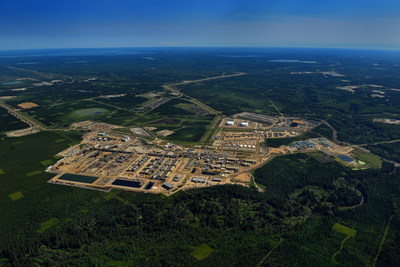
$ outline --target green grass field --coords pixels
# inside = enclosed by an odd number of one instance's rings
[[[10,194],[9,195],[10,199],[13,201],[19,200],[20,199],[24,197],[23,193],[20,191]]]
[[[41,160],[41,164],[44,166],[48,166],[52,164],[54,162],[50,159],[42,161]]]
[[[179,142],[196,142],[200,140],[204,133],[205,133],[206,129],[203,125],[202,127],[192,127],[182,128],[176,131],[172,134],[166,137],[167,140]]]
[[[54,226],[58,224],[61,221],[58,218],[54,217],[52,218],[51,218],[40,224],[40,229],[37,231],[40,233],[42,233]]]
[[[42,170],[34,170],[36,171],[32,171],[26,174],[28,176],[34,176],[42,173]]]
[[[369,167],[376,169],[380,169],[382,166],[382,161],[379,156],[377,156],[373,154],[360,149],[355,148],[354,151],[355,157],[356,159],[366,163]]]
[[[192,253],[190,254],[193,256],[198,260],[202,260],[208,257],[213,251],[213,249],[209,246],[206,244],[202,244],[199,246],[195,247]]]
[[[355,236],[357,231],[351,228],[338,223],[335,223],[333,226],[333,230],[338,231],[336,232],[342,233],[349,237],[353,237]]]
[[[333,226],[333,230],[346,235],[346,236],[341,243],[340,249],[333,254],[331,258],[331,262],[335,264],[339,264],[336,259],[336,255],[337,257],[341,252],[343,249],[345,242],[349,239],[356,236],[356,233],[357,231],[353,229],[338,223],[335,223]]]
[[[87,109],[82,109],[74,111],[73,114],[76,115],[80,117],[85,117],[87,116],[99,114],[107,112],[107,110],[103,108],[91,108]]]

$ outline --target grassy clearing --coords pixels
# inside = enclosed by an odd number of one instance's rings
[[[35,170],[37,171],[33,171],[26,174],[26,176],[30,176],[28,177],[33,176],[43,173],[42,172],[41,170]]]
[[[113,190],[111,191],[106,193],[102,195],[105,200],[109,200],[112,199],[117,195],[118,191],[117,190]]]
[[[23,193],[20,191],[16,191],[18,192],[15,192],[11,194],[9,194],[9,196],[12,201],[16,201],[24,197]]]
[[[212,253],[214,249],[213,249],[206,244],[201,244],[200,246],[194,247],[194,251],[190,254],[193,256],[198,260],[202,260],[206,258]]]
[[[83,109],[74,111],[73,114],[79,116],[79,117],[83,117],[93,115],[99,114],[107,112],[107,110],[102,108],[91,108],[87,109]]]
[[[41,164],[44,166],[48,166],[52,164],[54,162],[50,159],[42,161],[41,160]]]
[[[58,224],[60,220],[56,217],[54,217],[40,224],[40,229],[37,231],[40,233],[42,233],[54,226]]]
[[[0,169],[0,175],[5,174],[4,170],[2,169]]]
[[[359,149],[355,149],[354,151],[355,157],[357,160],[364,162],[370,167],[376,169],[380,169],[382,166],[382,160],[377,156],[369,152]]]
[[[372,267],[376,266],[376,263],[380,254],[383,245],[389,230],[390,224],[394,216],[395,215],[392,215],[389,220],[383,236],[379,246],[378,251],[374,259]]]
[[[187,128],[182,128],[178,130],[175,131],[175,133],[166,137],[167,140],[179,142],[198,142],[202,137],[206,130],[206,128],[204,127],[189,127]]]
[[[356,230],[340,224],[339,223],[335,223],[333,226],[333,230],[346,235],[346,238],[343,239],[341,243],[340,249],[332,255],[331,260],[332,263],[339,264],[336,260],[335,258],[338,254],[339,255],[343,248],[344,244],[349,238],[354,237],[355,237],[356,233]]]
[[[257,265],[257,267],[262,265],[264,262],[271,254],[285,239],[281,238],[277,244],[271,249],[265,257],[263,257],[263,258]]]
[[[333,227],[333,230],[338,231],[336,232],[342,233],[350,237],[354,237],[355,236],[357,231],[351,228],[338,223],[335,223]]]

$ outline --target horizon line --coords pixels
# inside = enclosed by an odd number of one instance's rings
[[[24,51],[47,50],[61,50],[72,49],[70,50],[79,49],[128,49],[132,48],[136,49],[159,48],[172,48],[170,49],[179,48],[254,48],[252,49],[258,48],[287,49],[326,49],[349,50],[354,50],[377,51],[400,51],[400,47],[395,48],[390,46],[375,47],[355,46],[250,46],[237,46],[233,45],[219,46],[218,45],[214,46],[189,45],[173,46],[164,46],[150,45],[148,46],[119,46],[85,47],[61,47],[39,48],[30,48],[10,49],[6,49],[0,48],[0,52],[15,51]]]

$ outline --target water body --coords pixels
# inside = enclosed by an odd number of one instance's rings
[[[111,184],[113,185],[124,186],[126,187],[139,188],[141,187],[141,183],[136,181],[131,181],[118,179],[116,180]]]
[[[346,162],[352,162],[353,160],[353,159],[345,155],[338,155],[337,157],[343,161]]]
[[[145,190],[149,190],[153,187],[154,183],[155,182],[149,182],[144,188]]]
[[[277,59],[275,60],[269,60],[269,62],[280,63],[301,63],[314,64],[318,62],[314,61],[304,61],[300,60],[284,59]]]
[[[92,183],[98,179],[98,177],[88,176],[81,175],[69,174],[64,174],[58,179],[60,180],[73,181],[78,182],[91,184]]]
[[[22,82],[20,81],[12,81],[8,82],[2,83],[2,85],[14,85],[19,84]]]

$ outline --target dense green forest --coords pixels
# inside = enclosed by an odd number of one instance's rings
[[[398,162],[400,162],[400,142],[396,142],[394,143],[385,143],[367,146],[368,149],[372,152],[386,159]]]
[[[159,195],[133,193],[115,190],[108,193],[53,185],[45,183],[50,175],[40,171],[56,151],[80,138],[75,134],[42,133],[13,140],[3,137],[1,150],[8,159],[0,164],[2,170],[1,181],[2,194],[0,210],[4,217],[1,224],[0,255],[2,265],[27,266],[36,264],[47,265],[128,265],[143,266],[166,265],[220,265],[225,266],[256,265],[262,261],[262,265],[308,265],[315,263],[322,267],[331,265],[331,257],[338,250],[345,236],[332,228],[335,223],[339,223],[357,231],[355,237],[348,240],[342,250],[335,259],[342,266],[371,265],[373,258],[377,254],[384,230],[390,217],[394,215],[377,261],[378,265],[396,265],[399,249],[396,242],[400,236],[398,214],[400,175],[395,173],[392,165],[385,163],[380,170],[352,171],[320,153],[300,154],[276,158],[255,172],[256,182],[264,186],[264,192],[240,186],[221,186],[183,192],[167,197]],[[33,159],[29,154],[23,151],[37,151]],[[37,152],[46,142],[48,149]],[[270,252],[269,257],[261,261]],[[13,172],[13,176],[6,175]]]
[[[10,114],[9,114],[7,110],[1,107],[0,108],[0,132],[4,132],[9,131],[16,130],[29,127],[30,126],[21,121]]]

